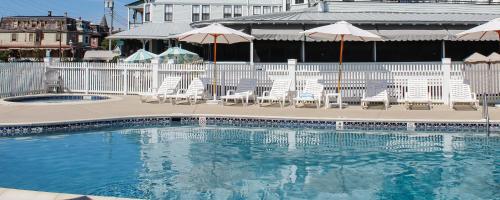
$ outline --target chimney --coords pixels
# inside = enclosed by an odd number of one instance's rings
[[[326,1],[324,0],[320,0],[318,3],[318,11],[321,12],[328,12],[328,6]]]
[[[68,17],[68,13],[66,12],[64,12],[64,16],[67,17]]]
[[[48,16],[51,17],[52,15],[52,11],[48,11]]]

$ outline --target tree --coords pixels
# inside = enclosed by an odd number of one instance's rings
[[[8,59],[11,52],[8,50],[6,51],[0,51],[0,62],[8,62]]]
[[[101,42],[101,47],[106,50],[110,49],[109,48],[109,41],[107,38],[105,39]],[[117,40],[112,40],[112,47],[115,47],[117,44]]]

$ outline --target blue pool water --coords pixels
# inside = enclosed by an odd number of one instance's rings
[[[496,134],[491,136],[462,134],[400,133],[371,133],[335,132],[326,130],[214,127],[174,126],[166,127],[98,131],[64,135],[6,138],[0,138],[0,187],[71,193],[155,199],[500,199],[500,137]]]

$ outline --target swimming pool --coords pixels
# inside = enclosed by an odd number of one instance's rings
[[[500,136],[476,134],[385,132],[340,132],[313,129],[249,128],[222,126],[172,126],[146,128],[112,129],[102,131],[90,131],[64,135],[50,135],[27,137],[0,137],[0,187],[7,187],[33,190],[153,199],[379,199],[499,199],[500,175]]]

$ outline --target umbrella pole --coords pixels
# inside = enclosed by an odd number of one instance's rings
[[[214,40],[214,61],[213,78],[213,100],[216,101],[216,92],[217,87],[216,83],[217,83],[216,79],[217,71],[217,39],[218,35],[216,33],[214,36],[213,34]]]
[[[499,39],[499,50],[498,50],[500,53],[500,30],[495,31],[497,32]]]
[[[344,35],[341,35],[340,51],[339,64],[339,71],[338,82],[337,93],[340,94],[341,90],[341,80],[342,76],[343,60],[343,56],[344,40]]]

